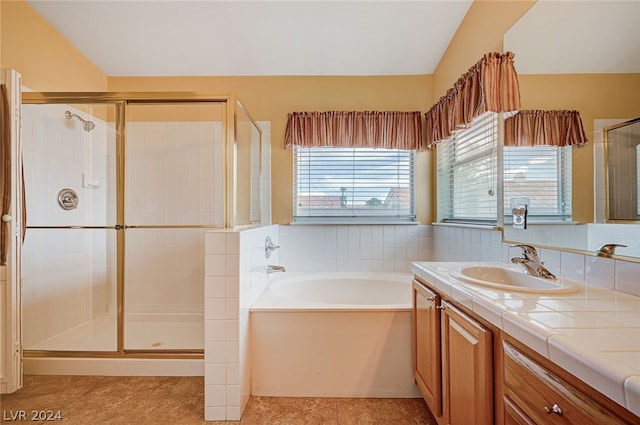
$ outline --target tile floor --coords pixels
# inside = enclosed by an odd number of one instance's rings
[[[388,425],[420,424],[437,425],[422,399],[367,399],[252,397],[240,422],[204,422],[203,417],[204,406],[203,395],[204,382],[202,377],[123,377],[101,376],[25,376],[23,388],[15,393],[0,396],[0,418],[4,424],[12,422],[11,415],[26,410],[27,421],[14,421],[20,423],[33,422],[30,417],[32,411],[45,411],[60,412],[62,423],[85,425],[151,425],[155,424],[188,425],[200,424],[265,425],[338,425],[365,424]]]

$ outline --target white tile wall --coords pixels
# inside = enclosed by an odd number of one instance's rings
[[[588,225],[588,240],[587,249],[591,251],[595,251],[604,244],[611,243],[626,245],[626,247],[617,247],[615,253],[620,255],[636,257],[640,257],[640,226],[637,224],[620,224],[594,223]]]
[[[162,225],[171,224],[222,224],[224,211],[223,164],[223,127],[221,122],[152,122],[136,121],[127,123],[126,177],[126,221],[130,224]]]
[[[432,227],[427,225],[297,225],[279,226],[281,242],[280,257],[281,262],[288,270],[298,272],[304,271],[315,272],[353,271],[374,272],[400,272],[409,273],[411,261],[428,261],[432,259]]]
[[[280,244],[278,226],[264,226],[241,230],[226,230],[207,232],[205,238],[205,420],[239,420],[250,395],[250,368],[249,307],[266,287],[270,276],[266,272],[267,263],[279,265],[279,250],[274,251],[267,261],[263,245],[268,234],[276,244]]]
[[[433,227],[433,261],[502,261],[503,257],[502,247],[502,233],[498,230],[484,229],[460,226],[447,226],[437,225]]]
[[[506,225],[504,229],[504,239],[508,240],[525,241],[531,245],[560,246],[575,249],[583,249],[587,245],[588,233],[588,229],[587,225],[566,224],[529,224],[527,230],[514,229],[511,225]]]

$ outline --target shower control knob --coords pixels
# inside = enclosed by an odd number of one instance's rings
[[[7,214],[3,215],[2,216],[2,221],[4,222],[8,222],[12,221],[13,217],[11,215]]]

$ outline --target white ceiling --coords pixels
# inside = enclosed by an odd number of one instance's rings
[[[108,76],[269,75],[409,75],[433,73],[455,32],[471,4],[471,0],[319,1],[224,1],[220,0],[172,1],[141,0],[136,1],[94,0],[61,1],[57,0],[26,0],[29,4],[103,72]]]
[[[504,34],[504,50],[516,52],[515,61],[516,69],[519,74],[609,73],[640,72],[640,0],[616,1],[547,1],[539,0]]]

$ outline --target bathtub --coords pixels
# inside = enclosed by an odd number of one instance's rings
[[[257,396],[413,398],[420,396],[412,377],[411,314],[411,275],[394,273],[286,273],[275,275],[269,286],[250,307],[251,381],[252,394]]]

